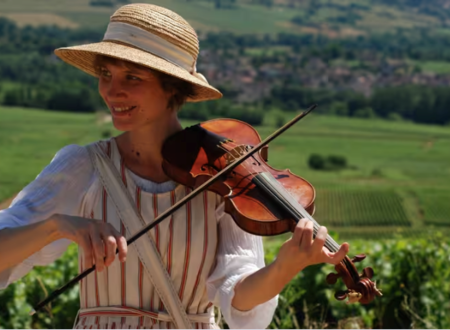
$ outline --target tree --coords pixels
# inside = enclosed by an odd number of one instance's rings
[[[311,154],[308,160],[308,164],[310,168],[318,170],[321,170],[325,168],[325,162],[326,164],[324,157],[318,154]]]
[[[374,118],[377,116],[371,107],[364,107],[364,108],[356,110],[353,115],[354,117],[363,118]]]

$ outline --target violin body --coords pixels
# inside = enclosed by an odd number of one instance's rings
[[[315,209],[315,189],[309,182],[287,170],[277,170],[266,163],[268,156],[267,146],[264,146],[207,188],[223,196],[225,203],[225,212],[229,213],[240,228],[247,232],[262,236],[271,236],[293,231],[300,218],[307,218],[314,223],[314,235],[320,226],[312,217]],[[162,150],[164,172],[176,182],[194,189],[206,182],[242,156],[248,153],[261,142],[260,136],[254,128],[246,123],[235,119],[215,119],[193,126],[173,135],[166,140]],[[360,262],[366,255],[358,255],[351,259],[347,257],[334,267],[338,274],[329,274],[326,281],[332,285],[341,277],[348,290],[336,292],[335,299],[342,300],[348,297],[350,302],[370,303],[375,297],[382,295],[371,280],[374,271],[369,267],[364,268],[363,273],[359,275],[353,262]],[[325,245],[331,252],[336,252],[340,246],[328,235]]]
[[[225,197],[225,211],[232,215],[238,225],[244,230],[255,235],[266,236],[278,235],[291,231],[295,228],[296,223],[286,217],[275,203],[258,189],[252,181],[253,177],[263,171],[271,173],[283,186],[311,215],[314,211],[315,190],[309,182],[287,170],[280,171],[273,168],[266,163],[267,157],[267,147],[265,147],[252,158],[232,171],[226,179],[212,185],[209,190],[213,191]],[[190,128],[169,138],[163,148],[163,167],[167,175],[176,181],[194,189],[215,175],[235,159],[243,154],[249,146],[257,145],[261,140],[256,130],[246,123],[233,119],[222,119],[218,120],[212,120]],[[191,155],[198,155],[195,159]]]

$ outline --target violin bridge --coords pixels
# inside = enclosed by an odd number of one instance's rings
[[[239,145],[237,146],[236,146],[231,149],[227,150],[223,157],[224,157],[227,166],[235,161],[242,156],[243,156],[248,153],[248,152],[251,148],[250,146],[246,145]]]

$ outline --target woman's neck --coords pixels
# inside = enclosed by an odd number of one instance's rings
[[[159,121],[140,129],[126,132],[116,138],[118,148],[127,168],[140,177],[156,182],[164,182],[170,180],[165,174],[162,168],[162,162],[163,160],[161,152],[164,141],[170,136],[183,129],[177,117],[173,117],[165,122]]]

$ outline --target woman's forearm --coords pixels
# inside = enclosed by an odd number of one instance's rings
[[[246,311],[251,309],[258,305],[266,302],[274,297],[282,291],[286,284],[290,282],[295,274],[282,268],[275,260],[274,262],[241,280],[235,287],[235,294],[232,303],[233,307],[241,311]]]
[[[62,238],[58,228],[58,224],[57,216],[53,216],[48,219],[32,224],[15,228],[7,228],[0,230],[0,272],[16,265],[43,248],[50,243],[61,238]]]

